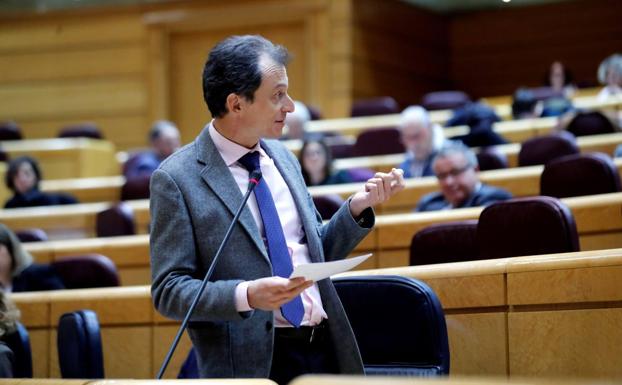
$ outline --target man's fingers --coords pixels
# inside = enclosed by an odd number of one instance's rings
[[[404,173],[405,172],[401,169],[397,169],[393,168],[391,172],[391,173],[394,177],[394,181],[392,183],[391,189],[393,193],[403,190],[405,186]]]
[[[384,198],[385,200],[389,198],[391,195],[392,189],[391,187],[393,179],[394,181],[394,176],[391,174],[383,174],[382,179],[382,186],[384,190]]]
[[[373,178],[366,182],[365,188],[370,197],[371,201],[377,201],[378,197],[378,190],[377,185],[373,182]]]
[[[383,173],[377,172],[374,177],[370,179],[376,186],[376,190],[377,194],[376,198],[376,202],[381,202],[384,200],[385,192],[383,185]]]

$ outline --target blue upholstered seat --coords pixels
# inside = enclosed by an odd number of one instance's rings
[[[62,378],[104,378],[104,364],[102,346],[99,322],[96,313],[91,310],[81,310],[61,315],[59,320],[57,342],[59,364]]]
[[[396,276],[354,276],[334,279],[333,281],[351,324],[361,352],[366,374],[370,375],[435,376],[449,374],[450,360],[446,324],[443,310],[435,293],[424,283],[412,278]]]

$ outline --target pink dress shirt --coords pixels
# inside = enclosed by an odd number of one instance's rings
[[[301,264],[310,263],[308,247],[303,241],[305,235],[295,203],[286,183],[272,160],[258,144],[254,149],[250,150],[225,138],[215,128],[212,121],[209,127],[209,134],[219,152],[232,174],[243,195],[247,190],[249,173],[237,160],[250,151],[259,151],[262,177],[268,185],[277,209],[287,245],[294,267]],[[305,313],[301,324],[308,326],[318,325],[327,316],[323,308],[318,287],[314,285],[304,291],[301,295]],[[236,310],[241,311],[253,310],[248,303],[247,294],[248,282],[243,282],[236,287]],[[248,204],[260,233],[264,236],[264,229],[259,210],[254,194],[249,197]],[[278,309],[274,314],[276,327],[292,327]]]

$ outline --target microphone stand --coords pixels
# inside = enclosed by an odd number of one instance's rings
[[[190,306],[181,324],[169,350],[156,377],[157,381],[161,379],[184,332],[191,315],[196,307],[201,296],[211,276],[221,254],[229,239],[233,229],[246,203],[254,189],[259,183],[262,176],[261,171],[255,170],[249,174],[249,184],[241,205],[239,207],[212,261],[199,289]]]

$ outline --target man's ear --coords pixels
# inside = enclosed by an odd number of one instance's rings
[[[241,109],[242,98],[238,95],[234,93],[231,93],[227,96],[226,101],[226,106],[228,111],[232,113],[238,113]]]

